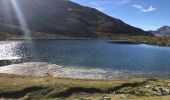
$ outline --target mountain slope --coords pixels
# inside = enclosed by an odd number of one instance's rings
[[[150,31],[151,33],[157,36],[170,36],[170,26],[164,26],[155,31]]]
[[[66,36],[81,37],[95,37],[95,38],[101,35],[102,34],[109,36],[116,34],[141,35],[146,35],[150,34],[138,28],[134,27],[131,26],[125,23],[118,19],[110,17],[110,16],[104,14],[97,10],[92,8],[86,7],[80,5],[67,0],[16,0],[25,18],[29,28],[30,29],[32,33],[38,33],[36,32],[54,34]],[[12,0],[0,0],[0,32],[3,33],[15,34],[19,35],[23,34],[22,30],[21,29],[19,21],[17,17],[16,12],[12,6],[12,5],[10,1]]]

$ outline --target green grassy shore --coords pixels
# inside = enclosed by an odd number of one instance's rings
[[[0,98],[13,99],[32,100],[40,100],[44,99],[55,100],[170,100],[170,80],[151,79],[129,78],[113,80],[91,80],[69,79],[63,78],[43,77],[39,77],[21,76],[4,74],[0,74]]]
[[[138,43],[148,44],[152,45],[165,46],[170,46],[170,37],[156,37],[150,36],[152,37],[148,36],[116,36],[111,38],[114,40],[127,40]]]

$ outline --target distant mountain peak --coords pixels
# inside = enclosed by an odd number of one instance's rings
[[[164,31],[170,29],[170,26],[164,26],[160,28],[159,27],[158,31]]]
[[[151,31],[151,33],[157,36],[170,36],[170,26],[164,25],[166,26],[164,26],[160,28],[155,31]]]

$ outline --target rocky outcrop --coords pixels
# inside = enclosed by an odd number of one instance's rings
[[[153,87],[152,90],[152,94],[155,95],[159,96],[170,95],[170,89],[162,87]]]
[[[0,60],[0,66],[3,66],[12,64],[12,61],[10,60]]]

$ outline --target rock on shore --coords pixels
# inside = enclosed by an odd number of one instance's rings
[[[115,73],[110,73],[107,71],[100,69],[96,69],[80,68],[65,68],[58,65],[45,63],[46,62],[27,62],[29,63],[15,64],[11,65],[2,67],[0,67],[0,73],[5,73],[10,74],[21,75],[38,76],[46,76],[59,77],[74,78],[91,79],[109,79],[117,77],[121,73],[117,71],[113,72]]]

